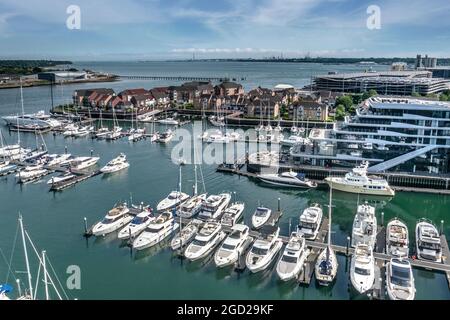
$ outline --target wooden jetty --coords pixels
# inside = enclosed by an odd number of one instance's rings
[[[174,76],[154,75],[118,75],[118,77],[123,79],[142,80],[159,80],[182,81],[218,81],[222,82],[223,81],[227,81],[231,80],[236,81],[236,79],[245,80],[245,77],[236,77],[228,78],[230,77],[213,76],[209,77],[205,76],[204,77],[198,76]]]

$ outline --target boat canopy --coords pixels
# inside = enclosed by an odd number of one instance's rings
[[[0,293],[8,293],[12,291],[13,289],[13,287],[11,285],[7,284],[0,284]]]

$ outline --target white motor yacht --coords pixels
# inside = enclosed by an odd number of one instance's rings
[[[386,253],[392,255],[400,257],[408,257],[409,251],[409,234],[408,229],[405,223],[401,221],[397,218],[395,218],[388,223],[386,229]]]
[[[377,231],[377,219],[375,213],[375,207],[368,205],[367,202],[361,205],[358,205],[356,214],[354,218],[352,230],[352,239],[351,246],[355,248],[358,243],[367,244],[373,248],[375,247]]]
[[[28,127],[32,126],[32,127],[44,129],[50,127],[48,128],[53,128],[61,126],[61,122],[55,119],[52,119],[50,115],[46,114],[43,110],[37,112],[32,114],[14,115],[1,117],[5,121],[7,125],[15,127]]]
[[[181,229],[179,233],[175,234],[171,242],[171,246],[172,250],[177,250],[188,245],[195,237],[199,230],[200,226],[200,224],[198,220],[194,220],[194,221],[189,222],[186,226]]]
[[[66,161],[70,159],[71,155],[72,154],[65,154],[57,155],[59,154],[55,154],[53,155],[49,155],[48,158],[49,160],[47,164],[49,166],[55,166],[64,164]]]
[[[145,208],[130,221],[130,223],[121,229],[118,235],[118,239],[125,239],[134,238],[142,232],[155,218],[152,214],[151,209]]]
[[[109,162],[103,167],[100,170],[101,172],[106,174],[111,173],[117,172],[124,169],[128,168],[130,165],[128,162],[125,154],[121,153],[120,155]]]
[[[250,272],[255,273],[266,269],[272,263],[283,246],[283,242],[279,236],[279,227],[275,226],[266,226],[261,229],[261,238],[257,239],[253,244],[251,249],[248,253],[246,259],[246,265]]]
[[[253,215],[252,216],[252,225],[254,229],[258,229],[262,227],[263,225],[267,223],[271,216],[272,212],[272,210],[268,208],[259,206],[261,207],[257,207]]]
[[[5,158],[9,158],[18,155],[22,154],[24,151],[24,150],[19,144],[15,144],[13,145],[7,145],[0,148],[0,157]]]
[[[100,158],[98,157],[76,157],[70,161],[70,165],[71,169],[78,170],[82,170],[90,167],[96,165]]]
[[[198,218],[204,220],[215,219],[219,219],[229,204],[231,200],[231,193],[222,193],[218,195],[209,195],[204,202],[203,202],[198,215]]]
[[[288,242],[281,257],[278,262],[276,269],[278,277],[282,280],[286,281],[297,278],[309,254],[309,250],[306,246],[304,237],[296,232],[292,232]]]
[[[222,227],[220,223],[213,221],[207,221],[203,226],[195,237],[193,241],[189,244],[184,253],[185,257],[191,261],[199,260],[205,257],[211,253],[222,241],[226,235],[224,231],[222,231]]]
[[[119,229],[130,222],[133,218],[133,216],[129,214],[129,209],[125,202],[112,208],[114,209],[109,210],[107,214],[103,220],[96,224],[94,226],[92,230],[93,235],[98,236],[103,236],[107,234],[111,233]]]
[[[75,176],[75,175],[69,172],[59,176],[55,176],[51,178],[47,181],[47,184],[51,184],[50,185],[59,183],[70,180],[76,177]]]
[[[88,135],[92,132],[93,132],[94,128],[93,126],[82,126],[84,127],[79,127],[72,135],[72,136],[77,137],[84,137]]]
[[[162,124],[171,125],[178,125],[179,123],[180,122],[176,120],[173,118],[169,117],[167,118],[158,120],[158,123]]]
[[[318,184],[305,178],[306,175],[292,171],[288,171],[277,174],[258,174],[257,177],[262,181],[269,184],[279,186],[285,187],[306,188],[316,188]]]
[[[65,137],[71,137],[76,135],[74,134],[77,134],[79,129],[78,125],[72,123],[68,125],[64,128],[63,135]]]
[[[317,203],[313,205],[303,210],[303,211],[299,218],[299,224],[297,229],[298,233],[303,235],[306,239],[311,240],[315,240],[318,234],[319,230],[322,220],[323,215],[323,211],[319,204]]]
[[[170,236],[180,226],[174,222],[173,216],[171,212],[167,211],[160,214],[157,218],[150,222],[144,230],[133,242],[133,248],[137,250],[142,250],[153,246],[159,243]]]
[[[369,245],[360,243],[356,246],[355,251],[352,258],[350,271],[350,275],[352,286],[361,294],[368,293],[368,291],[372,289],[375,279],[375,264],[372,247]]]
[[[214,256],[214,261],[217,267],[223,267],[231,265],[236,263],[245,250],[248,245],[250,239],[248,226],[241,224],[234,224],[231,229],[231,233],[227,236],[225,240],[220,247],[216,252]]]
[[[173,208],[178,206],[188,199],[189,199],[189,195],[185,193],[178,191],[172,191],[166,198],[160,201],[157,205],[157,211],[165,211]]]
[[[103,139],[104,138],[109,134],[112,132],[106,127],[100,127],[95,133],[95,138],[99,139]]]
[[[222,225],[226,226],[231,227],[234,225],[242,218],[243,212],[245,208],[245,203],[241,202],[236,202],[232,204],[226,209],[225,210],[221,220]]]
[[[381,178],[375,177],[371,177],[367,176],[368,161],[364,161],[361,165],[356,167],[352,169],[352,171],[346,174],[345,177],[327,177],[325,180],[329,186],[336,190],[353,193],[373,195],[394,196],[396,192],[391,188],[386,180]]]
[[[40,164],[33,164],[35,165],[30,165],[26,167],[22,170],[17,173],[15,177],[19,180],[16,181],[19,183],[26,183],[40,178],[48,174],[50,172],[42,167],[44,166]]]
[[[173,138],[173,134],[172,130],[168,129],[166,131],[160,134],[159,133],[158,139],[157,141],[161,143],[166,143],[170,142]]]
[[[388,295],[391,300],[414,300],[416,291],[415,286],[414,278],[411,265],[409,261],[398,258],[392,258],[386,265],[386,287]]]
[[[416,253],[418,259],[427,260],[435,262],[441,262],[442,256],[442,247],[439,234],[437,229],[432,222],[425,219],[420,219],[416,225],[415,231],[416,243]]]
[[[192,197],[180,205],[178,210],[177,211],[177,215],[182,218],[191,218],[195,216],[200,212],[203,202],[206,201],[207,195],[206,193],[198,195]]]
[[[128,140],[131,141],[136,141],[142,138],[144,138],[143,137],[145,133],[145,129],[137,128],[139,129],[135,129],[128,137]]]

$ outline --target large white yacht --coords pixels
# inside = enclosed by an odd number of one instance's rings
[[[130,223],[121,229],[118,235],[118,239],[123,239],[134,238],[148,226],[155,218],[152,214],[151,210],[145,207],[141,212],[136,215],[130,222]]]
[[[70,161],[70,165],[71,169],[80,170],[81,170],[94,166],[98,162],[100,158],[98,157],[76,157]]]
[[[38,129],[53,128],[61,126],[62,124],[61,122],[55,119],[52,119],[50,115],[47,114],[42,110],[32,114],[14,115],[1,117],[6,123],[7,125],[15,127],[34,127]]]
[[[270,218],[272,213],[271,209],[264,207],[261,206],[257,207],[253,215],[252,216],[252,226],[254,229],[258,229],[262,227],[263,225],[267,223]]]
[[[127,160],[126,155],[122,153],[119,153],[121,154],[117,157],[108,162],[105,166],[100,169],[101,172],[106,174],[111,173],[117,172],[124,169],[128,168],[130,165]]]
[[[288,171],[284,172],[277,174],[278,173],[272,174],[258,174],[257,177],[262,181],[266,183],[278,186],[286,187],[305,188],[316,188],[318,184],[305,178],[306,175],[292,171]]]
[[[43,165],[39,164],[33,164],[35,165],[30,165],[26,167],[23,170],[19,171],[16,175],[17,180],[18,179],[17,183],[26,183],[40,178],[48,174],[50,172],[44,168],[43,169]]]
[[[375,208],[367,204],[367,202],[361,205],[358,205],[356,214],[354,218],[352,230],[352,239],[351,246],[355,248],[358,243],[368,244],[373,248],[375,247],[377,231],[377,219],[375,213]]]
[[[261,238],[257,239],[253,244],[251,249],[248,253],[246,259],[246,265],[249,270],[254,273],[264,270],[269,267],[272,262],[281,249],[283,245],[281,238],[279,236],[279,227],[275,226],[266,226],[261,229]]]
[[[234,224],[231,229],[231,233],[227,236],[225,240],[220,247],[216,252],[214,256],[214,260],[217,267],[223,267],[234,264],[236,263],[241,255],[244,251],[248,240],[250,238],[249,233],[249,227],[243,224]]]
[[[346,174],[345,177],[328,177],[325,179],[328,185],[334,189],[345,192],[363,194],[371,195],[390,196],[395,196],[395,191],[391,188],[386,180],[378,177],[371,177],[367,175],[368,162],[364,161],[362,164],[352,169],[352,171]]]
[[[307,239],[311,240],[315,240],[318,234],[319,230],[322,220],[323,215],[323,211],[319,204],[316,203],[309,207],[303,210],[302,214],[300,215],[298,228],[297,229],[298,233],[303,235]]]
[[[432,222],[424,219],[420,219],[416,225],[415,233],[416,239],[416,251],[418,259],[428,260],[436,262],[441,262],[442,254],[442,247],[439,234],[437,229]]]
[[[174,222],[173,216],[171,212],[167,211],[160,214],[157,218],[150,222],[144,230],[133,242],[133,248],[137,250],[143,250],[159,243],[168,237],[177,229],[179,225]]]
[[[221,220],[222,225],[226,226],[231,227],[234,225],[242,218],[243,212],[245,208],[245,203],[243,202],[236,202],[232,204],[226,209],[225,210]]]
[[[356,246],[355,251],[352,258],[350,271],[350,275],[352,286],[361,294],[368,293],[368,291],[372,289],[375,279],[375,262],[372,247],[369,245],[360,243]]]
[[[116,125],[105,135],[105,139],[108,140],[115,140],[121,137],[122,133],[122,127]]]
[[[189,198],[189,195],[185,193],[178,191],[172,191],[166,198],[160,201],[157,205],[157,211],[164,211],[178,206]]]
[[[393,258],[386,264],[386,286],[388,295],[391,300],[414,300],[416,291],[415,286],[414,278],[411,265],[409,261],[403,259],[397,258]]]
[[[231,199],[231,193],[222,193],[218,195],[209,195],[203,203],[198,216],[201,220],[216,219],[220,218],[224,211],[230,203]]]
[[[386,253],[396,256],[403,257],[407,257],[409,253],[409,234],[408,229],[405,223],[401,221],[397,218],[395,218],[388,223],[386,229]]]
[[[198,214],[204,201],[206,201],[207,196],[206,192],[202,194],[194,196],[189,199],[180,205],[178,210],[177,211],[177,215],[182,218],[191,218]]]
[[[157,141],[161,143],[166,143],[170,142],[173,138],[174,135],[173,134],[172,130],[168,129],[164,132],[159,134]]]
[[[94,225],[92,231],[93,235],[98,236],[105,235],[115,231],[127,224],[133,219],[133,216],[129,214],[129,209],[125,203],[113,207],[115,208],[109,210],[107,214],[103,220]]]
[[[303,267],[305,261],[309,254],[309,250],[306,246],[304,237],[296,232],[292,232],[288,243],[285,248],[283,253],[277,265],[276,269],[278,277],[282,280],[286,281],[297,278],[300,272]]]
[[[63,165],[71,158],[71,154],[52,154],[47,156],[48,162],[47,161],[47,166],[52,166]]]
[[[47,184],[51,185],[59,183],[70,180],[76,177],[77,176],[73,174],[69,172],[70,173],[65,173],[59,176],[54,176],[47,181]]]
[[[213,221],[207,221],[203,226],[195,237],[193,241],[189,244],[184,253],[185,257],[191,261],[199,260],[205,257],[211,253],[227,235],[222,231],[222,227],[220,223]]]

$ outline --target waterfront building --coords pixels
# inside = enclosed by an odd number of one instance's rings
[[[44,80],[49,81],[54,83],[57,82],[57,83],[66,81],[83,80],[84,80],[88,78],[88,74],[84,71],[79,72],[65,71],[60,71],[56,72],[39,72],[36,77],[40,80]]]
[[[328,118],[328,105],[324,103],[319,102],[320,100],[316,101],[312,100],[301,100],[295,102],[288,107],[289,119],[305,120],[324,121]]]
[[[313,147],[310,152],[306,152],[300,146],[294,147],[290,153],[296,163],[325,166],[332,165],[352,166],[356,163],[366,160],[370,162],[369,172],[399,171],[408,172],[450,173],[450,103],[407,97],[389,97],[377,96],[367,99],[357,110],[355,116],[345,118],[343,122],[336,123],[332,130],[316,129],[311,130],[309,137],[313,143]]]
[[[93,99],[99,95],[115,95],[115,93],[113,89],[105,88],[94,88],[92,89],[81,89],[75,90],[72,96],[72,100],[74,105],[77,106],[87,106],[85,107],[91,106],[92,100]]]
[[[404,96],[411,95],[415,93],[425,95],[442,92],[448,89],[450,85],[450,81],[445,79],[437,78],[431,78],[432,73],[426,70],[420,71],[398,71],[376,72],[352,73],[332,74],[317,76],[313,78],[313,86],[315,90],[326,90],[351,93],[362,93],[373,89],[380,94],[387,95],[400,95]]]
[[[435,68],[437,65],[437,58],[432,57],[428,57],[428,55],[425,55],[425,57],[422,57],[419,53],[416,57],[415,67],[416,69],[427,68]]]

